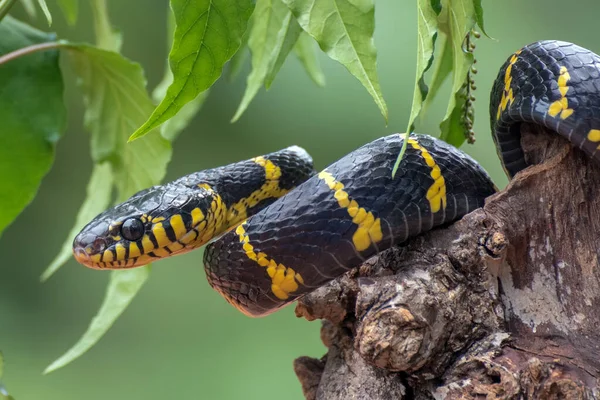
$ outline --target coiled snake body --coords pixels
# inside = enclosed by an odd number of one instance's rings
[[[204,263],[209,283],[240,311],[252,316],[266,315],[323,285],[381,251],[437,226],[453,221],[482,206],[485,199],[496,191],[486,172],[475,161],[459,150],[427,135],[401,135],[395,134],[364,145],[318,173],[313,172],[311,159],[304,150],[294,147],[253,159],[189,175],[170,183],[145,190],[96,217],[75,239],[73,250],[77,260],[87,266],[100,269],[130,268],[194,249],[219,236],[205,248]],[[600,159],[600,56],[573,44],[555,41],[542,41],[525,47],[510,57],[501,69],[492,89],[490,109],[493,137],[507,173],[512,176],[527,166],[520,141],[520,123],[536,123],[557,132],[594,158]],[[391,171],[404,140],[408,140],[406,152],[394,179]]]

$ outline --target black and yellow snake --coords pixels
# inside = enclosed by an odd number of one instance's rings
[[[205,248],[204,263],[209,283],[238,309],[251,316],[262,316],[273,312],[357,266],[377,253],[432,228],[458,219],[482,205],[485,199],[496,191],[486,172],[474,160],[457,149],[430,136],[413,134],[409,136],[396,134],[375,140],[352,152],[319,173],[314,173],[310,156],[299,147],[291,147],[274,153],[222,167],[190,174],[175,181],[139,192],[126,201],[102,213],[87,225],[75,239],[73,249],[76,259],[86,266],[99,269],[116,269],[140,266],[159,259],[193,250],[218,237]],[[557,132],[595,159],[600,159],[600,56],[571,43],[544,40],[528,45],[511,56],[500,70],[491,94],[490,112],[493,137],[507,174],[511,177],[527,166],[520,141],[520,123],[536,123]],[[394,179],[391,171],[404,140],[408,140],[406,152]]]

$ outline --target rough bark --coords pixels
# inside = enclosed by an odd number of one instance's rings
[[[307,296],[297,305],[296,314],[310,320],[323,319],[321,337],[329,352],[320,360],[302,357],[295,361],[294,368],[308,399],[599,399],[600,355],[600,270],[597,265],[600,254],[600,167],[562,139],[535,126],[522,125],[522,143],[532,166],[516,176],[505,190],[487,199],[485,206],[448,227],[427,233],[402,246],[388,250],[356,270]]]

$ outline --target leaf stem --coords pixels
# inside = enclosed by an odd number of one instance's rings
[[[6,16],[11,8],[16,2],[18,0],[0,0],[0,21]]]
[[[110,50],[115,52],[119,52],[121,47],[121,38],[119,34],[113,30],[109,18],[108,8],[106,0],[92,0],[92,8],[94,24],[94,29],[96,40],[96,45],[100,48],[106,50]]]
[[[46,50],[59,48],[65,46],[64,42],[59,41],[57,42],[49,42],[28,46],[0,56],[0,66],[8,62],[23,56],[37,52]]]

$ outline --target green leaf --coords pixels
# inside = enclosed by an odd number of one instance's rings
[[[0,21],[9,13],[14,5],[17,1],[18,0],[0,0]]]
[[[489,38],[491,39],[491,36],[489,36],[484,27],[483,10],[481,3],[481,0],[473,0],[473,2],[475,13],[475,20],[477,24],[485,35]]]
[[[304,67],[310,78],[320,87],[325,87],[325,76],[321,69],[316,52],[316,43],[306,32],[302,32],[299,37],[294,48],[296,55]]]
[[[409,134],[414,131],[414,123],[420,112],[429,90],[425,82],[425,74],[430,68],[433,62],[434,56],[434,47],[438,32],[437,19],[437,14],[433,8],[430,0],[418,0],[417,4],[418,16],[417,35],[418,39],[417,44],[417,53],[416,76],[411,109],[406,133]],[[408,141],[404,140],[403,145],[392,169],[392,177],[394,177],[406,150]]]
[[[247,87],[241,102],[232,120],[233,123],[239,119],[257,93],[263,83],[268,87],[295,43],[300,33],[301,29],[288,8],[281,0],[258,0],[255,11],[252,17],[252,30],[249,37],[249,45],[252,55],[252,70],[247,79]]]
[[[169,88],[165,97],[145,123],[131,135],[130,140],[146,135],[149,131],[175,115],[184,105],[209,88],[221,74],[224,64],[235,54],[239,47],[253,8],[252,0],[171,0],[171,6],[175,14],[177,26],[169,59],[175,79]]]
[[[227,82],[233,82],[238,75],[241,71],[245,63],[249,53],[248,44],[248,40],[250,32],[252,29],[252,17],[248,22],[247,28],[243,35],[241,43],[239,48],[229,62],[228,67],[225,73]]]
[[[164,97],[169,87],[173,81],[173,75],[169,67],[168,59],[165,63],[165,71],[162,79],[155,88],[152,93],[152,98],[154,102],[159,103]],[[175,28],[175,19],[172,10],[169,10],[167,17],[167,34],[168,42],[171,41],[174,34]],[[166,49],[169,51],[170,47]]]
[[[233,82],[237,77],[241,71],[245,63],[249,53],[249,50],[247,46],[247,39],[243,39],[247,36],[242,39],[242,44],[234,56],[233,56],[228,64],[228,67],[225,73],[225,77],[227,82]]]
[[[157,184],[161,181],[165,174],[167,165],[171,158],[171,146],[169,142],[160,135],[153,135],[156,137],[134,143],[126,144],[118,162],[115,162],[114,176],[118,193],[118,201],[123,202],[133,194],[141,190]]]
[[[161,127],[161,135],[166,139],[173,142],[178,136],[189,124],[201,108],[209,94],[209,90],[208,90],[198,95],[195,99],[185,105],[179,112],[179,113],[164,123]]]
[[[2,352],[0,350],[0,378],[2,378],[4,371],[4,357]]]
[[[432,65],[434,56],[434,48],[438,30],[437,15],[431,5],[431,0],[418,0],[417,52],[416,77],[411,110],[407,129],[407,133],[414,131],[414,123],[421,110],[423,102],[426,99],[429,89],[425,83],[425,74]]]
[[[91,6],[93,14],[94,26],[94,30],[96,38],[96,43],[99,48],[119,52],[122,44],[122,35],[112,27],[109,18],[106,0],[91,0]]]
[[[209,90],[206,91],[201,93],[194,99],[188,103],[174,116],[160,126],[161,135],[166,139],[173,142],[177,137],[189,124],[201,108],[208,96]],[[171,71],[167,68],[165,71],[165,75],[162,80],[155,89],[152,96],[157,102],[164,97],[168,86],[169,86],[173,79]]]
[[[92,135],[92,156],[95,162],[111,161],[116,172],[116,176],[125,173],[129,175],[128,180],[134,180],[138,182],[135,187],[139,190],[155,184],[163,178],[171,154],[169,143],[158,135],[145,141],[141,149],[149,148],[152,154],[136,154],[133,147],[126,144],[128,133],[151,113],[153,105],[145,89],[145,80],[141,67],[117,53],[82,44],[69,47],[74,70],[80,79],[80,85],[83,90],[86,109],[84,123]],[[142,170],[139,177],[135,171],[122,171],[118,170],[130,165]],[[131,190],[126,193],[120,193],[119,196],[131,194]]]
[[[464,116],[460,105],[465,103],[459,100],[457,102],[456,97],[452,97],[448,110],[451,113],[446,115],[440,125],[441,131],[441,138],[447,142],[459,148],[465,141],[467,137],[467,133],[464,128],[463,121]]]
[[[199,110],[208,96],[208,90],[199,95],[193,100],[188,103],[173,117],[162,124],[160,128],[162,136],[168,140],[173,141],[189,123]],[[173,81],[173,75],[169,67],[168,63],[166,63],[164,76],[160,83],[156,86],[152,93],[153,100],[158,103],[164,98],[169,87]],[[167,33],[168,37],[172,37],[175,29],[175,21],[173,13],[169,11],[167,23]]]
[[[49,26],[53,25],[52,24],[52,16],[45,1],[46,0],[37,0],[39,5],[43,12],[45,16]]]
[[[171,153],[170,143],[160,135],[152,135],[127,145],[128,133],[145,120],[151,113],[153,106],[145,87],[146,82],[141,67],[117,53],[82,44],[78,45],[72,44],[66,46],[69,51],[73,69],[78,76],[78,81],[84,95],[85,113],[84,122],[92,137],[92,155],[97,164],[108,160],[113,172],[114,182],[118,190],[118,201],[123,201],[135,192],[159,183],[164,176]],[[88,330],[76,345],[47,368],[46,373],[59,368],[81,355],[100,339],[124,310],[148,277],[148,267],[125,271],[121,271],[113,273],[102,307]]]
[[[2,179],[2,189],[0,193],[0,234],[34,198],[42,179],[49,170],[54,158],[55,144],[65,131],[66,123],[66,112],[63,102],[63,82],[58,63],[59,55],[57,50],[49,50],[20,57],[0,66],[0,148],[0,175]],[[0,23],[0,55],[28,46],[53,40],[54,36],[41,32],[7,16]]]
[[[37,15],[37,9],[33,1],[34,0],[20,0],[21,3],[26,12],[31,18],[35,18]]]
[[[277,54],[272,54],[271,57],[275,56],[272,62],[269,66],[269,69],[265,78],[265,88],[268,90],[271,86],[277,74],[281,68],[285,60],[290,52],[294,47],[301,33],[303,32],[295,19],[287,7],[279,0],[274,0],[274,2],[278,2],[287,10],[287,14],[283,24],[284,30],[279,32],[281,36],[278,39],[278,45],[274,52]]]
[[[464,109],[466,101],[465,92],[469,70],[473,63],[473,53],[462,51],[465,39],[475,25],[475,9],[473,5],[473,0],[442,0],[442,10],[439,17],[444,22],[439,26],[445,28],[449,44],[452,49],[453,71],[452,95],[444,119],[440,125],[441,131],[440,138],[453,145],[459,147],[466,139],[468,133],[464,125]]]
[[[41,276],[41,280],[45,281],[61,267],[66,262],[72,257],[72,246],[73,240],[77,234],[89,221],[108,207],[110,203],[112,191],[113,181],[110,163],[95,164],[87,189],[87,196],[78,213],[75,224],[68,235],[60,251]]]
[[[45,369],[44,373],[46,374],[65,366],[83,354],[88,350],[101,338],[128,306],[147,279],[150,271],[149,267],[136,268],[136,269],[117,271],[111,272],[110,279],[104,301],[99,311],[90,324],[87,330],[77,343],[70,349]]]
[[[420,115],[422,116],[426,114],[428,108],[436,97],[440,88],[452,71],[452,62],[453,58],[452,53],[452,49],[444,34],[441,35],[437,42],[437,46],[439,53],[435,65],[435,69],[433,72],[428,94],[423,103]]]
[[[77,21],[79,5],[79,0],[58,0],[58,4],[61,9],[66,20],[69,25],[75,25]]]
[[[374,18],[374,0],[283,0],[290,8],[296,17],[301,27],[318,42],[322,50],[328,54],[330,58],[339,62],[347,68],[363,85],[375,101],[387,123],[388,117],[388,111],[380,87],[376,69],[376,52],[373,36],[375,23]]]

